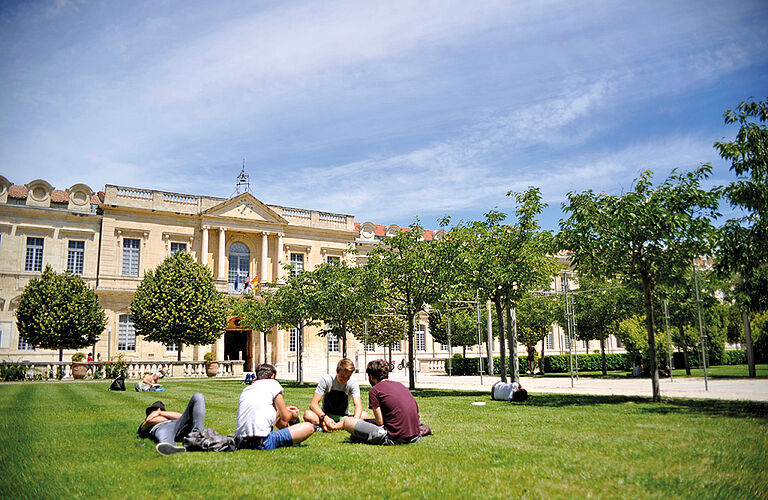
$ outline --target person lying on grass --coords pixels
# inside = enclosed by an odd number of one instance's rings
[[[351,434],[351,441],[379,445],[392,445],[418,442],[421,437],[420,422],[418,406],[413,396],[407,388],[398,382],[388,380],[389,368],[385,360],[375,360],[368,363],[366,371],[371,387],[369,394],[369,404],[374,416],[373,422],[347,416],[343,421],[343,428]]]
[[[343,428],[342,418],[349,415],[348,406],[350,397],[352,398],[354,409],[353,417],[359,419],[365,419],[369,418],[367,413],[362,410],[362,406],[359,385],[352,377],[355,369],[354,364],[349,358],[343,358],[338,362],[335,377],[330,374],[323,376],[319,382],[310,404],[310,409],[305,412],[303,420],[316,426],[314,430],[321,430],[327,432]],[[322,409],[319,405],[322,399]]]
[[[498,381],[492,386],[491,393],[492,400],[522,402],[528,400],[528,392],[517,382],[511,382],[509,383]]]
[[[160,372],[151,373],[147,372],[144,376],[141,381],[136,384],[136,392],[159,391],[164,391],[163,386],[158,383],[159,379],[161,376]]]
[[[298,423],[298,408],[294,406],[286,406],[283,396],[283,389],[279,382],[275,379],[276,373],[275,367],[267,363],[256,366],[256,379],[242,391],[239,401],[236,428],[234,436],[237,449],[274,449],[299,443],[305,440],[314,433],[314,425],[308,422]],[[273,431],[273,425],[279,429]]]
[[[146,417],[137,430],[139,437],[151,439],[157,443],[156,449],[162,456],[186,451],[183,446],[177,446],[176,443],[181,441],[192,432],[204,430],[205,410],[205,399],[201,393],[194,393],[190,399],[184,413],[168,411],[162,401],[157,401],[146,409]]]

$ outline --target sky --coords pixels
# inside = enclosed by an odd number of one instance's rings
[[[0,174],[17,185],[41,178],[62,190],[81,182],[98,191],[109,184],[224,197],[232,196],[244,160],[253,195],[265,203],[354,215],[357,222],[409,225],[417,217],[426,228],[438,228],[437,219],[449,215],[453,223],[481,219],[491,208],[512,214],[515,202],[506,194],[538,186],[547,205],[540,220],[544,228],[556,230],[567,192],[589,190],[618,194],[627,191],[642,170],[651,169],[660,183],[672,169],[690,170],[708,162],[714,167],[708,185],[724,185],[735,178],[713,148],[714,141],[734,138],[737,128],[724,125],[722,114],[744,100],[768,98],[768,1],[615,1],[343,1],[327,2],[273,1],[247,2],[38,0],[34,2],[0,1]]]

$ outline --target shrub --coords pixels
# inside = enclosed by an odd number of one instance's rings
[[[746,350],[730,350],[728,351],[724,351],[722,359],[722,365],[734,365],[747,364]]]
[[[0,378],[4,381],[9,381],[24,380],[26,377],[26,372],[27,368],[20,363],[9,362],[3,361],[0,365]]]
[[[543,364],[545,373],[568,373],[570,370],[570,355],[565,354],[561,355],[548,355],[544,357]],[[624,353],[616,353],[614,354],[606,354],[606,369],[612,371],[630,371],[633,366],[633,361],[631,355]],[[602,371],[602,356],[598,355],[580,355],[576,356],[579,371]]]
[[[85,359],[85,355],[83,353],[79,352],[76,353],[71,356],[72,362],[81,362]]]
[[[113,379],[120,376],[127,377],[127,364],[124,360],[121,354],[115,362],[110,361],[104,364],[105,374],[105,378]]]

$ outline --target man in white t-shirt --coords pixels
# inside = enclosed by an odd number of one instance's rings
[[[492,386],[491,392],[492,400],[522,402],[528,400],[528,392],[517,382],[512,382],[508,383],[499,381]]]
[[[370,417],[362,409],[359,383],[351,377],[356,369],[351,359],[343,358],[338,362],[335,377],[330,374],[323,376],[319,382],[310,404],[310,409],[306,411],[303,418],[305,422],[311,423],[326,432],[343,429],[343,418],[350,415],[348,409],[349,401],[351,397],[354,407],[353,417],[357,419],[365,419]],[[322,399],[322,409],[320,404]]]
[[[275,367],[267,363],[259,365],[256,369],[256,379],[242,391],[239,402],[236,428],[234,436],[238,449],[274,449],[299,443],[305,440],[314,433],[314,426],[308,422],[298,423],[298,409],[294,406],[286,406],[283,396],[283,389],[279,382],[275,379],[276,373]],[[273,431],[273,425],[279,429]]]

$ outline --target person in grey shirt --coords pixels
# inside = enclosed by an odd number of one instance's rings
[[[324,376],[318,384],[310,404],[310,409],[306,411],[303,417],[304,421],[314,424],[317,430],[322,430],[326,432],[342,429],[343,425],[342,421],[344,417],[349,415],[348,407],[351,396],[354,407],[353,416],[357,419],[364,419],[369,418],[367,413],[363,411],[360,394],[359,383],[351,377],[355,370],[354,364],[349,358],[343,358],[338,362],[335,376],[329,374]],[[322,409],[320,404],[322,399]]]

